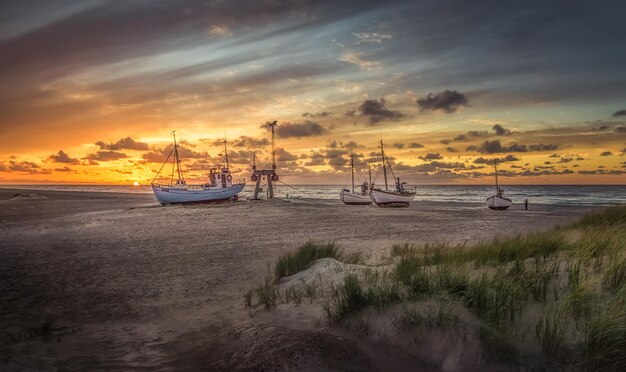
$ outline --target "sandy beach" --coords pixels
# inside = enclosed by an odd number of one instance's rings
[[[252,318],[244,306],[243,292],[260,281],[276,258],[310,240],[334,241],[348,252],[360,252],[366,264],[388,254],[394,242],[441,242],[456,244],[492,239],[498,234],[511,235],[522,232],[543,230],[575,221],[591,207],[532,205],[528,212],[519,204],[504,212],[491,211],[481,203],[414,203],[408,209],[387,209],[366,206],[346,207],[338,201],[297,199],[231,203],[222,205],[159,206],[151,194],[97,193],[0,189],[0,296],[1,330],[20,337],[2,336],[0,370],[113,370],[282,369],[315,370],[383,370],[393,366],[397,369],[434,369],[413,356],[363,339],[328,326],[323,320],[306,325],[264,310]],[[53,321],[49,339],[43,340],[26,331],[49,320]],[[232,354],[239,355],[237,362],[232,362]],[[18,193],[31,195],[14,198]]]

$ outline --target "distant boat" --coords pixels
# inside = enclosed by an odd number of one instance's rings
[[[497,169],[497,160],[494,160],[495,175],[496,185],[496,194],[486,199],[486,204],[490,209],[495,210],[505,210],[509,208],[512,204],[512,200],[503,196],[504,191],[499,187]]]
[[[340,193],[340,199],[344,204],[349,205],[368,205],[372,203],[372,201],[368,193],[370,188],[371,180],[371,169],[369,173],[370,175],[370,183],[364,182],[361,186],[361,193],[355,192],[354,175],[354,155],[350,153],[351,163],[350,161],[351,167],[352,189],[343,189]]]
[[[229,169],[229,165],[226,144],[224,140],[226,165],[220,169],[214,168],[210,169],[209,178],[209,182],[204,184],[196,185],[188,185],[184,179],[175,134],[176,133],[172,132],[174,136],[174,145],[163,165],[151,183],[152,188],[156,198],[160,204],[203,203],[214,203],[227,202],[237,198],[237,194],[243,190],[245,183],[232,184],[233,179]],[[172,175],[168,184],[155,183],[155,181],[173,154],[173,158]]]
[[[390,170],[393,172],[385,157],[382,139],[380,143],[383,171],[385,182],[385,190],[373,188],[370,192],[370,199],[380,207],[409,207],[410,203],[415,198],[415,193],[404,189],[405,182],[400,182],[400,178],[394,176],[395,180],[395,191],[388,191],[388,185],[386,169],[386,165],[389,165]]]

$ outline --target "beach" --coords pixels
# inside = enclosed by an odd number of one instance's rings
[[[269,268],[282,253],[290,252],[309,240],[334,242],[348,252],[360,252],[365,264],[375,262],[388,255],[393,243],[409,242],[472,243],[525,232],[540,231],[573,222],[593,208],[586,206],[532,205],[528,212],[518,203],[506,211],[491,211],[481,203],[414,202],[410,208],[391,209],[372,206],[344,206],[339,201],[312,199],[278,199],[214,205],[160,206],[151,194],[137,194],[0,189],[0,246],[1,330],[20,336],[3,340],[1,370],[43,369],[85,370],[98,369],[122,370],[131,369],[182,370],[259,367],[253,360],[270,369],[295,368],[301,370],[380,370],[394,366],[399,370],[418,365],[430,368],[415,357],[357,337],[327,325],[322,319],[307,325],[260,309],[254,317],[244,305],[243,293],[263,279]],[[26,331],[48,321],[52,321],[52,330],[46,340]],[[224,362],[236,351],[245,350],[238,366]],[[276,353],[277,342],[289,346]]]

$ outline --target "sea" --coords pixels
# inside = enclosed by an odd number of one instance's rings
[[[522,203],[528,198],[530,204],[557,205],[580,205],[603,206],[626,204],[626,186],[604,185],[511,185],[503,187],[505,196],[511,198],[515,204]],[[416,201],[476,203],[483,203],[486,198],[494,194],[496,187],[485,185],[478,186],[456,185],[425,185],[416,187]],[[74,191],[125,193],[153,193],[149,185],[132,186],[118,185],[1,185],[2,188],[19,188],[39,190]],[[335,200],[339,199],[339,193],[344,186],[338,185],[290,185],[279,183],[275,188],[275,195],[279,197],[302,198],[311,198]],[[248,184],[239,197],[252,197],[253,191],[253,184]],[[268,189],[264,188],[262,194],[263,198]]]

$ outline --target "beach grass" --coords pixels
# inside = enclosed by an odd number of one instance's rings
[[[286,276],[292,275],[307,268],[315,261],[322,258],[328,258],[341,259],[342,253],[334,242],[318,242],[308,241],[297,249],[295,252],[288,253],[279,257],[279,258],[274,267],[274,276],[276,280],[278,280]],[[354,257],[350,256],[350,260],[354,260]]]
[[[364,310],[371,307],[380,311],[398,303],[405,309],[396,322],[402,329],[425,327],[446,329],[460,327],[463,322],[443,307],[444,302],[463,308],[478,322],[477,334],[488,359],[502,363],[523,365],[524,361],[539,355],[544,364],[540,368],[606,370],[626,370],[626,243],[626,207],[613,207],[586,215],[575,223],[541,232],[523,234],[484,242],[454,246],[441,243],[420,244],[409,242],[394,245],[391,249],[392,264],[374,269],[351,270],[326,296],[323,303],[324,314],[330,324],[353,324],[355,319],[362,319]],[[280,258],[274,271],[276,279],[310,267],[311,262],[322,257],[331,257],[341,261],[342,253],[334,243],[307,243],[295,252]],[[434,302],[440,304],[437,313],[408,305]]]

